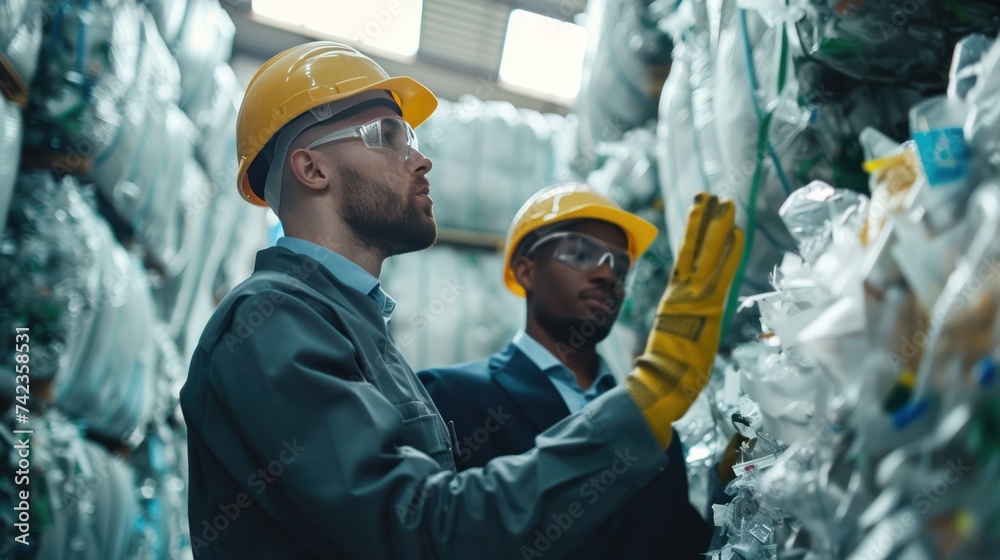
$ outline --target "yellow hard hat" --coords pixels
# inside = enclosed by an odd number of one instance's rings
[[[601,220],[619,226],[627,236],[629,256],[634,263],[653,241],[659,232],[656,226],[633,214],[623,210],[613,201],[599,194],[584,184],[571,183],[546,188],[533,195],[518,211],[507,234],[504,253],[504,283],[514,294],[525,297],[525,290],[516,279],[511,266],[514,254],[522,240],[533,231],[567,220],[588,219]]]
[[[269,140],[287,124],[306,112],[326,104],[375,90],[384,90],[390,93],[401,110],[402,118],[415,128],[429,117],[437,107],[437,100],[431,91],[414,79],[407,77],[390,77],[378,64],[352,47],[332,41],[319,41],[296,46],[277,55],[260,67],[248,85],[239,112],[237,123],[237,155],[239,162],[237,187],[244,199],[258,206],[268,206],[262,197],[264,190],[263,180],[255,176],[253,185],[248,170]]]

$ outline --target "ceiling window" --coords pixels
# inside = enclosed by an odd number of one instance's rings
[[[499,71],[500,81],[533,91],[551,95],[568,100],[575,98],[580,87],[583,61],[587,42],[587,30],[580,26],[520,9],[511,11]]]
[[[374,0],[333,2],[321,0],[252,0],[252,9],[260,15],[294,25],[300,25],[321,33],[340,38],[363,47],[369,47],[406,56],[414,55],[418,51],[422,6],[422,0]]]

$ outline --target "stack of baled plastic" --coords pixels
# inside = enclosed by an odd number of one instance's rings
[[[178,393],[193,343],[221,294],[250,273],[252,255],[264,233],[263,210],[253,214],[236,196],[235,118],[242,91],[227,63],[234,33],[233,24],[216,0],[105,0],[83,1],[30,3],[3,2],[0,13],[12,15],[0,24],[0,49],[6,73],[11,59],[32,71],[22,125],[11,105],[0,107],[0,150],[14,156],[0,163],[0,210],[10,218],[0,243],[3,327],[30,326],[32,335],[32,376],[39,414],[59,437],[39,436],[40,455],[50,458],[37,502],[51,512],[52,524],[41,524],[42,557],[63,558],[62,550],[85,550],[88,558],[190,558],[186,517],[186,437],[178,406]],[[31,64],[25,63],[34,31],[47,38]],[[59,505],[81,483],[89,495],[73,507]],[[23,149],[22,168],[17,177],[17,149]],[[1,367],[6,371],[12,356],[5,355]],[[91,472],[104,464],[108,474]],[[7,21],[25,22],[15,30]]]
[[[784,251],[794,250],[794,243],[777,216],[777,210],[796,185],[820,179],[852,190],[865,191],[859,133],[868,125],[898,139],[905,136],[907,107],[946,86],[947,53],[962,32],[971,29],[997,29],[996,8],[982,4],[966,11],[950,5],[926,4],[903,25],[889,23],[900,8],[888,2],[831,6],[829,2],[804,0],[780,6],[770,2],[714,2],[686,0],[660,24],[675,35],[674,64],[661,96],[658,155],[667,222],[673,249],[680,243],[686,211],[695,192],[705,190],[735,199],[739,208],[738,220],[749,232],[744,261],[729,308],[735,309],[736,300],[768,289],[768,276]],[[728,334],[743,339],[755,328],[738,316]],[[885,38],[858,39],[881,23],[888,25]],[[912,57],[909,47],[920,42],[921,57]],[[842,72],[847,65],[855,70],[850,76]],[[866,65],[850,57],[864,58]]]
[[[0,159],[0,232],[3,229],[17,175],[22,139],[22,117],[20,109],[27,101],[28,88],[37,68],[38,53],[42,38],[42,11],[39,5],[28,0],[8,0],[0,4],[0,91],[3,95],[0,99],[0,153],[10,156]]]
[[[584,63],[580,90],[575,112],[580,117],[579,144],[580,157],[575,168],[583,175],[600,164],[599,143],[620,141],[626,131],[646,125],[657,118],[656,101],[670,69],[672,44],[670,35],[658,29],[656,23],[674,8],[674,2],[650,2],[646,0],[590,0],[582,18],[588,30],[588,43]]]
[[[155,355],[150,336],[154,317],[148,289],[135,262],[114,238],[108,223],[96,213],[91,193],[81,189],[71,175],[56,183],[49,172],[21,173],[2,242],[0,290],[4,298],[0,319],[3,328],[28,327],[31,345],[29,422],[20,426],[33,430],[32,457],[37,455],[38,476],[31,478],[32,505],[51,514],[51,524],[35,535],[38,558],[63,558],[66,550],[81,550],[84,544],[89,558],[131,558],[132,547],[142,547],[143,535],[133,531],[140,510],[133,471],[105,447],[87,439],[111,443],[117,450],[137,445],[149,420],[154,401]]]
[[[438,224],[443,229],[496,234],[504,234],[517,210],[531,195],[546,186],[571,179],[566,139],[575,133],[573,119],[516,108],[507,102],[485,101],[467,95],[455,104],[442,100],[432,117],[418,130],[420,151],[433,160],[433,167],[428,176]]]
[[[714,408],[708,413],[751,439],[734,469],[738,477],[727,489],[734,501],[714,507],[717,530],[713,558],[907,559],[994,558],[1000,541],[1000,392],[996,365],[1000,355],[1000,168],[995,157],[1000,127],[1000,44],[984,36],[970,36],[956,46],[947,96],[933,96],[908,108],[910,139],[902,145],[871,128],[859,135],[870,180],[871,197],[816,181],[794,191],[778,212],[796,243],[796,253],[786,252],[772,279],[773,290],[752,299],[760,310],[762,337],[733,349],[732,362],[704,397]]]

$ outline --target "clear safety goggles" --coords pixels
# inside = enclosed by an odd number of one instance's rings
[[[617,278],[623,279],[631,267],[631,261],[628,253],[616,247],[611,246],[596,238],[585,234],[563,231],[544,236],[534,243],[526,252],[529,256],[540,246],[553,240],[559,239],[559,243],[553,255],[554,259],[580,271],[592,271],[607,262]]]
[[[368,148],[389,150],[399,155],[404,161],[409,159],[413,151],[418,150],[417,139],[415,133],[411,126],[400,117],[383,117],[361,125],[345,129],[338,130],[324,136],[308,145],[306,149],[313,149],[319,146],[333,142],[355,138],[360,138]]]

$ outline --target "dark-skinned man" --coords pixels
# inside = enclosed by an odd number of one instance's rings
[[[454,422],[461,448],[457,465],[459,470],[484,466],[495,457],[520,454],[532,448],[537,435],[617,385],[612,372],[597,351],[597,344],[608,336],[619,314],[624,297],[623,281],[631,266],[657,236],[657,228],[582,184],[566,184],[543,189],[524,204],[509,229],[504,252],[504,281],[509,290],[526,299],[526,324],[505,348],[483,360],[417,372],[445,420]],[[666,454],[668,461],[663,469],[570,553],[575,560],[697,558],[708,549],[712,530],[689,503],[685,462],[679,439],[674,435]]]

